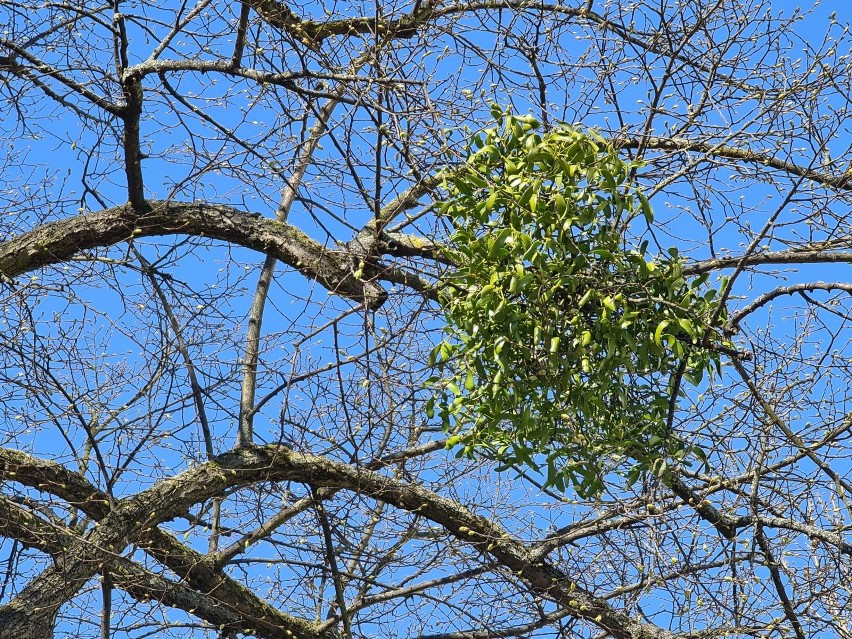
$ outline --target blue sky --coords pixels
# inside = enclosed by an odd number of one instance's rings
[[[147,447],[116,485],[118,495],[129,494],[180,468],[206,459],[201,431],[175,347],[163,306],[125,244],[98,254],[99,262],[81,261],[36,274],[18,283],[18,296],[3,309],[21,352],[7,358],[7,376],[15,376],[14,358],[24,375],[54,375],[41,383],[52,390],[35,396],[25,385],[4,388],[5,445],[28,449],[75,466],[87,441],[80,420],[104,424],[103,455],[119,468],[137,443]],[[281,99],[246,82],[213,84],[211,75],[171,78],[174,90],[193,99],[192,104],[236,132],[264,159],[221,139],[221,132],[194,116],[191,135],[166,103],[167,90],[152,91],[143,125],[146,185],[150,197],[199,198],[272,216],[282,187],[271,161],[286,165],[305,129],[302,119],[280,117],[290,107],[299,115],[303,106],[296,98]],[[17,234],[39,222],[123,202],[126,197],[114,123],[83,122],[35,92],[8,83],[2,90],[22,111],[20,122],[10,110],[0,125],[0,137],[8,143],[0,200],[3,234]],[[181,322],[208,394],[207,408],[219,451],[233,444],[245,319],[262,256],[216,242],[186,242],[181,238],[135,242],[147,261],[163,266],[162,288]],[[265,319],[265,364],[258,398],[281,385],[292,374],[318,369],[344,355],[359,354],[380,339],[415,322],[416,334],[392,341],[401,354],[425,354],[441,333],[433,317],[415,314],[418,299],[409,297],[365,334],[365,317],[358,312],[326,325],[352,306],[283,267],[276,275]],[[389,392],[377,391],[364,360],[341,366],[341,380],[332,372],[275,395],[262,410],[256,429],[262,442],[291,438],[294,423],[309,425],[294,443],[344,458],[355,453],[368,457],[382,427],[364,417],[372,401],[412,428],[423,424],[422,413],[405,414],[406,392],[427,393],[420,385],[423,375],[416,358],[408,368],[392,369],[396,384]],[[343,105],[334,116],[337,129],[355,128],[359,135],[324,141],[316,167],[309,172],[305,200],[296,204],[290,219],[325,244],[348,239],[371,215],[350,175],[362,177],[366,191],[376,192],[371,149],[376,131],[365,110]],[[502,60],[489,71],[482,62],[439,48],[425,61],[411,57],[411,79],[435,72],[432,96],[440,112],[463,91],[458,114],[445,114],[453,126],[440,125],[429,140],[427,119],[392,123],[435,146],[450,127],[454,144],[464,137],[463,125],[476,129],[492,100],[526,111],[530,95],[497,82],[497,69],[523,68],[517,57]],[[725,207],[741,206],[742,218],[720,221],[713,238],[733,251],[741,249],[742,222],[758,227],[783,193],[749,183],[729,182],[720,172],[706,210],[715,215]],[[675,243],[695,257],[706,257],[711,249],[700,221],[693,195],[680,182],[653,198],[659,223],[654,236],[662,249]],[[795,336],[811,320],[792,306],[777,310],[769,306],[749,319],[752,340],[771,340],[759,332],[771,322],[777,350],[800,348],[809,370],[819,371],[821,350],[846,321],[829,317],[809,341],[797,345]],[[569,71],[548,87],[554,119],[615,128],[613,110],[605,104],[578,106]],[[788,55],[794,61],[807,46],[819,47],[831,12],[843,24],[852,19],[847,3],[839,1],[819,3],[799,28]],[[528,534],[584,516],[589,510],[560,508],[550,503],[515,515],[508,525]],[[529,486],[510,485],[505,475],[482,487],[480,475],[455,477],[459,491],[479,498],[494,486],[510,500],[528,499]],[[104,29],[78,34],[80,59],[109,68],[111,51]],[[231,45],[231,32],[204,42],[191,36],[176,40],[174,56],[204,57]],[[848,266],[799,268],[786,281],[848,278]],[[403,175],[393,175],[400,160],[390,153],[381,161],[393,166],[377,180],[386,202],[404,185]],[[630,68],[615,70],[624,104],[647,100],[647,87],[629,83]],[[645,610],[659,620],[679,617],[663,591],[648,594]],[[134,30],[130,61],[146,60],[164,26],[153,36]],[[828,395],[832,403],[847,403],[842,382],[829,379],[809,389],[809,396]],[[739,278],[734,294],[751,294],[777,283],[773,275]],[[586,551],[600,554],[600,570],[615,569],[621,560],[612,548],[589,541]],[[363,430],[351,437],[365,446],[358,452],[335,431],[346,421]],[[257,499],[257,511],[273,511],[283,495],[273,490]],[[309,579],[295,567],[275,576],[288,585]],[[436,611],[436,628],[469,627],[471,619],[441,619]],[[728,552],[710,538],[688,540],[697,549],[710,542],[708,554]],[[833,157],[844,153],[848,140],[842,136],[828,142]],[[766,2],[773,12],[793,13],[796,2]],[[791,208],[776,243],[787,237],[798,214]],[[264,561],[239,567],[251,575],[266,576]],[[308,607],[313,594],[275,595]],[[487,31],[471,34],[472,45],[494,44]],[[423,476],[437,479],[440,456],[428,463]],[[192,530],[191,541],[201,550],[207,541],[203,532]],[[289,64],[284,53],[266,52],[271,64]],[[793,417],[796,423],[818,419],[813,408]],[[359,164],[349,173],[337,160],[346,155]],[[106,481],[90,463],[86,473],[102,487]],[[152,18],[176,6],[146,6]],[[352,505],[353,528],[363,524],[365,516]],[[139,607],[125,620],[129,625],[145,620]],[[340,393],[351,399],[351,416],[335,398]],[[643,177],[651,189],[662,177],[651,171]],[[430,216],[410,228],[432,231]],[[262,544],[252,556],[260,558],[276,549]],[[672,99],[671,111],[683,113],[687,104]],[[566,33],[564,49],[581,46]],[[806,212],[816,205],[811,199],[797,205]],[[69,620],[81,617],[74,605],[66,613]],[[43,54],[61,63],[61,50]],[[684,552],[668,538],[672,555]],[[63,390],[74,394],[76,414]],[[149,382],[148,399],[136,399]],[[372,356],[370,367],[386,365]],[[126,635],[143,636],[144,626]],[[510,604],[496,615],[509,616]],[[403,636],[405,620],[394,630]],[[845,122],[837,132],[849,134]]]

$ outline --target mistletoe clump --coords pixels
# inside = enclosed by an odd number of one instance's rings
[[[509,466],[522,465],[545,471],[547,484],[562,490],[572,484],[583,496],[601,492],[608,472],[623,471],[634,481],[643,471],[664,472],[670,460],[704,459],[703,452],[673,436],[670,417],[682,379],[698,385],[706,373],[720,366],[720,336],[712,327],[723,319],[715,290],[705,287],[705,277],[687,281],[682,272],[682,260],[674,248],[662,257],[649,256],[646,243],[631,245],[626,232],[637,218],[653,221],[649,203],[630,178],[640,164],[624,162],[601,136],[562,125],[542,135],[533,117],[519,117],[493,109],[498,125],[471,138],[466,164],[447,173],[442,213],[452,226],[445,254],[456,267],[442,281],[440,296],[447,322],[447,337],[434,349],[432,359],[443,375],[435,380],[442,392],[427,406],[430,415],[437,409],[445,428],[453,433],[449,443],[470,455],[479,450]]]

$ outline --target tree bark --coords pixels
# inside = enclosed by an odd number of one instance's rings
[[[82,251],[110,246],[137,238],[158,236],[185,235],[217,239],[257,251],[276,258],[325,287],[328,291],[367,305],[371,309],[379,308],[386,298],[386,293],[374,279],[376,275],[367,264],[362,265],[346,250],[329,250],[290,224],[269,219],[222,205],[149,201],[147,211],[139,212],[129,204],[48,223],[0,244],[0,274],[11,278],[45,266],[65,262]]]
[[[528,583],[534,590],[576,616],[588,620],[618,639],[671,639],[682,636],[653,625],[635,620],[584,589],[573,579],[545,561],[522,542],[509,535],[502,527],[486,518],[469,511],[458,503],[417,485],[409,484],[372,471],[274,445],[233,450],[118,503],[89,534],[69,548],[61,565],[45,570],[9,603],[0,608],[0,639],[48,639],[57,609],[72,596],[114,556],[152,532],[160,524],[184,513],[194,504],[209,499],[227,489],[268,481],[299,481],[317,487],[341,488],[355,491],[399,508],[413,512],[442,526],[462,543],[470,544]],[[26,456],[16,451],[5,451],[1,458],[23,460]],[[8,474],[11,465],[7,462],[2,465],[3,475]],[[40,474],[20,467],[21,475]]]

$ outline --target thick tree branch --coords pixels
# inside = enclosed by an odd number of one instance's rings
[[[52,628],[58,608],[77,593],[86,581],[116,559],[127,545],[136,543],[147,535],[159,533],[155,526],[184,513],[190,506],[218,495],[230,485],[244,485],[247,475],[220,463],[214,462],[199,466],[176,477],[160,482],[150,489],[121,501],[84,537],[76,540],[67,548],[62,562],[44,571],[34,579],[11,601],[0,608],[0,639],[45,638],[52,636]],[[31,458],[22,452],[2,450],[3,475],[19,480],[32,475],[43,477],[54,472],[60,476],[72,476],[75,494],[86,504],[104,507],[102,498],[96,499],[83,478],[45,461],[30,465]],[[296,636],[318,636],[311,623],[289,617],[287,630],[296,630]],[[229,460],[241,467],[240,457],[230,456]],[[46,485],[56,485],[55,476]],[[241,588],[243,597],[250,592]],[[259,619],[269,619],[264,613]],[[58,490],[67,490],[60,485]]]
[[[247,613],[250,601],[236,601],[243,606],[235,606],[222,596],[221,591],[215,587],[194,590],[185,583],[171,581],[144,569],[134,562],[124,557],[116,557],[105,566],[115,585],[141,602],[155,600],[165,605],[181,609],[220,629],[250,634],[267,639],[293,639],[293,632],[304,632],[307,626],[309,633],[297,636],[305,637],[319,636],[307,622],[288,617],[273,609],[276,614],[272,617],[264,615],[264,610],[253,609]],[[65,551],[80,539],[69,529],[54,523],[45,521],[7,498],[0,496],[0,535],[16,539],[26,546],[38,549],[50,555],[58,562],[64,561]],[[286,623],[280,623],[281,616],[285,618]]]
[[[499,564],[521,578],[542,595],[555,601],[572,615],[593,623],[619,639],[669,639],[679,635],[635,620],[579,586],[576,581],[534,555],[528,547],[487,518],[472,513],[455,501],[438,495],[422,487],[324,458],[295,452],[280,446],[261,447],[237,449],[165,481],[133,497],[120,501],[89,535],[69,548],[65,564],[60,571],[53,567],[39,575],[11,602],[0,608],[0,639],[17,635],[4,634],[5,622],[20,621],[28,610],[40,610],[31,623],[48,623],[57,608],[77,591],[99,568],[110,555],[139,540],[161,523],[181,514],[194,504],[211,498],[227,488],[240,487],[262,481],[298,481],[317,487],[341,488],[352,490],[417,514],[442,526],[450,533],[494,558]],[[11,459],[29,457],[13,451],[8,453]]]
[[[289,34],[313,50],[318,50],[324,40],[334,36],[359,36],[379,33],[383,36],[398,38],[408,38],[416,35],[418,28],[428,21],[435,3],[429,0],[417,4],[415,11],[395,20],[384,20],[373,17],[356,17],[325,21],[304,20],[299,17],[283,2],[276,0],[248,0],[247,2],[265,22]]]
[[[489,519],[472,513],[455,501],[438,495],[420,486],[401,482],[395,479],[327,459],[298,453],[282,447],[268,446],[261,448],[239,450],[218,457],[219,465],[233,473],[233,481],[241,483],[253,475],[258,479],[263,476],[268,480],[296,480],[316,486],[345,488],[415,513],[442,526],[457,538],[471,544],[520,577],[541,594],[556,601],[573,615],[593,623],[620,639],[662,639],[677,636],[665,630],[639,622],[583,589],[572,579],[551,565],[533,559],[529,548]]]
[[[747,518],[734,516],[721,511],[714,506],[705,498],[697,494],[676,474],[672,474],[672,476],[666,479],[666,485],[685,503],[694,509],[700,517],[715,527],[719,534],[729,540],[736,538],[738,529],[746,525]]]
[[[143,580],[136,582],[131,579],[121,580],[120,576],[140,575],[120,567],[124,564],[113,562],[109,567],[116,575],[116,584],[141,600],[154,598],[167,605],[178,607],[190,612],[210,623],[242,631],[251,630],[258,636],[270,639],[291,639],[295,636],[307,639],[321,639],[324,635],[319,627],[280,611],[220,570],[228,561],[254,541],[264,536],[315,502],[311,497],[295,503],[268,524],[223,552],[205,556],[179,542],[174,536],[156,527],[146,531],[138,541],[141,548],[182,579],[182,590],[146,571]],[[92,485],[81,475],[57,463],[36,458],[19,451],[0,448],[0,478],[12,480],[61,498],[94,520],[101,520],[110,513],[109,496]],[[52,552],[46,538],[64,549],[71,546],[72,538],[57,538],[50,528],[27,526],[34,517],[18,506],[14,512],[24,515],[4,518],[4,502],[0,502],[0,530],[30,546]],[[386,464],[431,452],[444,446],[444,441],[436,441],[392,454],[370,464],[378,469]],[[331,497],[336,489],[322,489],[317,493],[320,500]],[[201,602],[194,595],[205,598]]]
[[[348,252],[327,249],[292,225],[271,220],[222,205],[149,201],[145,212],[141,213],[126,205],[44,224],[33,230],[0,244],[0,274],[11,278],[45,266],[64,262],[82,251],[117,244],[134,238],[175,235],[187,235],[217,239],[258,251],[280,260],[334,293],[367,305],[371,309],[381,306],[387,296],[381,286],[369,279],[373,274],[367,271],[362,273],[363,280],[355,277],[356,265]]]

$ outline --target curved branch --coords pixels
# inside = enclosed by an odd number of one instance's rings
[[[257,636],[267,639],[292,639],[294,630],[302,630],[292,625],[275,627],[268,618],[258,623],[260,615],[247,615],[223,599],[219,590],[194,590],[182,582],[175,582],[153,573],[124,557],[116,557],[106,566],[114,584],[142,603],[153,599],[167,606],[181,609],[220,629],[246,633],[250,629]],[[38,549],[50,555],[57,561],[61,561],[67,548],[80,538],[71,530],[55,523],[45,521],[5,497],[0,496],[0,534],[6,537],[13,537],[26,546]]]
[[[179,516],[191,506],[220,494],[229,486],[252,483],[251,476],[228,468],[228,464],[210,462],[158,483],[150,489],[116,503],[113,510],[105,512],[108,506],[103,499],[104,495],[95,489],[81,476],[57,464],[35,459],[19,451],[0,449],[0,475],[32,485],[34,479],[39,488],[67,496],[103,514],[103,519],[90,533],[66,546],[62,561],[38,575],[10,602],[0,607],[0,639],[39,639],[53,636],[52,629],[58,608],[75,595],[86,582],[106,566],[119,559],[125,547],[152,536],[168,547],[163,555],[174,562],[192,560],[188,581],[194,587],[197,576],[206,577],[204,557],[178,544],[167,544],[171,536],[156,529],[159,524]],[[254,607],[248,617],[252,624],[264,628],[283,620],[278,635],[263,633],[268,636],[291,635],[318,638],[319,634],[310,622],[283,614],[261,601],[260,612]],[[227,605],[240,612],[256,598],[248,591],[235,584],[239,598]],[[202,592],[215,592],[221,596],[219,585],[227,585],[227,578],[222,576],[218,584]],[[227,458],[239,465],[239,457],[231,456]],[[71,485],[63,484],[64,479],[71,480]]]
[[[691,140],[683,138],[652,137],[643,138],[632,137],[613,140],[613,145],[620,149],[655,149],[682,152],[697,152],[712,157],[718,157],[748,162],[777,170],[840,190],[852,191],[852,175],[848,172],[839,175],[822,172],[743,147]]]
[[[194,504],[211,498],[228,488],[245,486],[261,481],[298,481],[317,487],[340,488],[351,490],[417,514],[440,525],[453,535],[492,557],[503,567],[527,582],[535,591],[556,602],[570,614],[599,626],[617,639],[671,639],[679,635],[655,626],[638,621],[578,585],[576,581],[555,567],[535,557],[528,547],[489,519],[471,512],[457,502],[417,486],[367,470],[320,457],[296,452],[282,446],[271,445],[231,451],[118,503],[88,535],[68,549],[62,569],[51,568],[39,575],[13,600],[0,608],[0,639],[19,637],[4,630],[16,622],[16,633],[26,618],[32,624],[48,622],[57,608],[80,589],[87,579],[96,574],[105,559],[138,541],[161,523],[178,516]],[[23,453],[1,451],[15,458],[28,459]]]
[[[620,25],[591,10],[591,4],[583,8],[538,0],[476,0],[443,5],[436,0],[426,0],[416,3],[413,11],[395,19],[382,19],[374,17],[360,16],[322,21],[300,18],[281,0],[248,0],[249,4],[265,22],[287,33],[314,51],[318,51],[324,40],[334,36],[347,37],[361,37],[378,33],[390,38],[410,38],[416,35],[420,29],[438,18],[487,10],[495,11],[503,9],[520,12],[544,12],[560,15],[567,19],[583,20],[605,32],[609,32],[641,49],[672,58],[704,73],[715,75],[730,85],[751,93],[761,93],[760,90],[678,51],[671,51],[657,41],[642,39],[632,26]]]
[[[677,635],[661,628],[637,621],[581,587],[575,581],[555,567],[534,557],[527,546],[489,519],[471,512],[456,501],[440,496],[418,485],[410,484],[361,468],[271,445],[263,447],[236,450],[218,457],[219,466],[233,474],[233,481],[240,484],[254,480],[294,480],[317,486],[342,488],[355,491],[416,514],[440,525],[457,538],[466,542],[492,557],[502,566],[520,577],[539,593],[555,601],[571,614],[597,625],[619,639],[669,639]]]
[[[317,51],[324,40],[334,36],[360,36],[378,33],[385,34],[398,38],[407,38],[415,36],[418,28],[428,20],[436,3],[432,0],[427,0],[416,5],[415,11],[395,20],[384,20],[373,17],[356,17],[325,21],[303,20],[284,3],[277,0],[248,0],[247,4],[255,10],[264,22],[284,31],[300,41],[311,49]]]
[[[735,330],[743,318],[775,299],[782,296],[803,292],[826,291],[843,291],[852,295],[852,284],[837,282],[830,283],[822,282],[809,282],[780,287],[763,294],[732,315],[728,323]]]
[[[148,211],[138,213],[129,204],[48,223],[0,244],[0,274],[11,278],[42,267],[67,261],[81,251],[114,245],[134,238],[176,235],[186,235],[216,239],[249,248],[277,258],[310,279],[319,283],[331,292],[365,304],[371,309],[379,308],[387,296],[380,285],[368,279],[369,272],[361,280],[355,276],[356,265],[347,251],[328,250],[293,225],[272,220],[226,206],[213,204],[148,201]]]
[[[296,514],[314,503],[312,497],[295,503],[262,527],[243,538],[231,548],[206,556],[182,544],[172,535],[156,527],[143,532],[138,542],[141,548],[180,578],[180,589],[164,587],[174,583],[145,572],[145,580],[138,582],[120,578],[127,573],[116,558],[110,565],[119,586],[137,598],[153,598],[167,605],[181,608],[215,625],[226,625],[245,632],[250,628],[257,636],[269,639],[323,639],[325,634],[320,627],[276,609],[222,571],[228,560]],[[95,520],[102,520],[110,513],[109,496],[95,487],[83,476],[58,463],[37,458],[16,450],[0,448],[0,477],[59,497]],[[21,509],[4,511],[7,501],[0,495],[0,532],[47,552],[52,552],[47,542],[53,541],[63,549],[69,548],[73,539],[50,537],[32,523],[33,517]],[[444,447],[445,441],[439,440],[394,453],[371,463],[371,467],[380,468],[395,461],[415,457]],[[322,489],[320,499],[330,498],[335,489]],[[144,585],[133,590],[128,589],[135,583]]]

